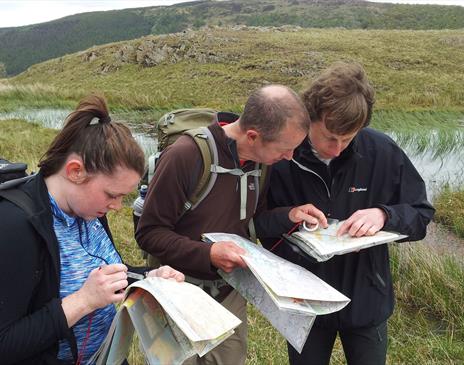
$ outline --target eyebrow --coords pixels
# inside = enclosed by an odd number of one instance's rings
[[[338,140],[339,138],[343,141],[347,141],[355,137],[353,136],[342,136],[330,134],[326,134],[326,138],[332,139],[334,140]]]
[[[117,197],[127,195],[124,193],[118,193],[106,190],[105,189],[105,193],[111,196]]]

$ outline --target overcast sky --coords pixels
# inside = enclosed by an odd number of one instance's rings
[[[117,9],[132,8],[162,5],[169,5],[192,0],[82,0],[78,1],[56,0],[0,0],[0,27],[6,27],[26,25],[40,23],[64,17],[69,15],[88,12]]]
[[[19,26],[44,22],[79,13],[105,10],[141,7],[160,5],[171,5],[175,3],[185,2],[190,0],[83,0],[79,1],[53,0],[0,0],[0,27]],[[379,2],[411,3],[430,4],[457,5],[464,6],[464,0],[372,0]]]

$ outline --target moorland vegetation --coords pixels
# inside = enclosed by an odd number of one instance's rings
[[[375,3],[359,0],[260,0],[256,1],[238,0],[225,1],[204,0],[172,5],[79,14],[44,23],[12,28],[0,28],[0,64],[4,65],[3,73],[7,75],[15,75],[25,70],[32,65],[46,60],[83,50],[95,45],[137,38],[152,34],[167,34],[208,26],[230,26],[237,25],[260,26],[274,26],[291,25],[309,28],[323,28],[340,27],[348,29],[410,29],[414,30],[439,29],[458,29],[464,27],[464,7],[455,6],[390,4]],[[0,78],[3,70],[0,66]]]

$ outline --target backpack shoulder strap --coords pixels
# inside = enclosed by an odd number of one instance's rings
[[[203,160],[203,170],[196,186],[188,201],[184,204],[184,213],[188,210],[193,209],[209,194],[215,182],[217,175],[211,173],[211,165],[217,165],[218,159],[217,148],[213,136],[207,127],[201,127],[199,128],[185,131],[184,133],[192,137],[199,149]]]
[[[0,196],[16,205],[20,208],[29,216],[33,215],[34,209],[33,211],[34,204],[31,198],[24,192],[22,190],[13,188],[8,190],[0,190]]]
[[[246,215],[246,179],[248,175],[254,176],[255,182],[256,200],[254,210],[256,211],[257,204],[260,192],[260,187],[262,187],[266,178],[266,172],[267,166],[256,162],[254,170],[244,174],[241,169],[224,169],[218,165],[218,153],[216,144],[213,136],[210,130],[206,127],[201,127],[195,129],[187,130],[183,133],[191,136],[200,150],[203,162],[203,170],[196,186],[188,201],[184,204],[182,215],[189,210],[195,209],[200,203],[210,192],[216,181],[218,173],[230,173],[241,177],[241,193],[241,212],[240,219],[245,219]]]
[[[266,182],[267,174],[269,166],[264,164],[260,164],[261,174],[259,178],[259,184],[260,192],[262,191],[265,183]]]
[[[0,184],[0,196],[16,205],[24,211],[29,216],[33,215],[34,209],[34,203],[30,196],[23,191],[17,188],[21,184],[29,180],[33,175],[25,177],[8,181],[4,183]]]
[[[258,201],[263,190],[267,175],[269,166],[261,163],[258,167],[261,172],[259,176],[255,176],[256,196],[254,212],[256,212]],[[254,243],[259,243],[257,236],[253,217],[249,220],[248,227],[250,238]]]
[[[265,183],[266,181],[268,169],[269,166],[262,163],[260,163],[256,168],[260,170],[260,173],[258,177],[255,177],[256,191],[256,195],[255,212],[256,212],[258,201],[262,192],[263,192]]]

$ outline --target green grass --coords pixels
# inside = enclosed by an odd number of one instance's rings
[[[464,64],[462,60],[464,30],[421,31],[320,29],[273,30],[213,28],[192,32],[163,36],[150,36],[130,41],[109,44],[35,65],[16,77],[0,81],[0,104],[3,110],[32,106],[68,106],[89,92],[96,91],[102,92],[107,96],[112,107],[127,110],[164,110],[186,106],[205,106],[240,111],[250,91],[267,83],[282,83],[300,91],[323,69],[338,60],[355,61],[363,64],[377,92],[376,109],[388,115],[403,112],[422,112],[425,120],[427,113],[452,113],[456,115],[464,112]],[[163,48],[168,50],[165,57],[158,61],[152,55]],[[93,52],[96,56],[91,60],[85,60]]]
[[[421,154],[431,152],[434,158],[454,152],[462,147],[464,143],[464,134],[459,131],[464,120],[464,113],[444,111],[414,111],[374,110],[372,118],[372,127],[389,133],[393,135],[396,142],[403,147],[407,146],[410,147],[409,151],[418,155]]]
[[[7,121],[0,121],[0,156],[14,162],[23,162],[27,163],[29,172],[33,171],[37,171],[37,166],[40,158],[47,148],[55,136],[57,132],[54,130],[43,128],[36,124],[28,123],[24,121],[16,120],[11,120]]]
[[[464,263],[453,256],[440,254],[431,247],[424,244],[399,244],[392,251],[392,268],[397,298],[397,306],[396,311],[391,321],[390,354],[391,363],[424,364],[457,364],[464,362],[464,319],[462,305],[464,298],[464,288],[462,284],[464,277]]]
[[[435,220],[447,226],[459,236],[464,238],[464,186],[461,189],[455,190],[448,188],[444,188],[442,192],[437,196],[434,203],[437,210],[435,216]]]
[[[451,365],[464,363],[464,312],[462,308],[464,301],[464,264],[451,255],[438,254],[432,247],[421,243],[402,244],[393,245],[391,262],[397,301],[396,309],[389,323],[389,339],[388,364],[415,364]],[[24,161],[34,167],[57,132],[43,128],[33,124],[15,120],[0,122],[0,155],[14,161]],[[278,364],[287,364],[286,345],[284,339],[272,327],[253,307],[249,306],[249,345],[247,365]],[[109,213],[109,219],[116,244],[127,262],[134,265],[141,265],[143,261],[134,239],[130,204],[135,197],[134,194],[125,200],[125,206],[121,211]],[[441,204],[437,203],[437,218],[452,209],[455,216],[463,216],[462,204],[452,207],[451,203],[456,199],[451,194]],[[340,343],[337,340],[331,365],[340,365],[345,363]],[[144,364],[143,358],[134,342],[129,359],[132,365]]]
[[[0,79],[0,111],[13,111],[19,108],[26,106],[29,108],[41,108],[49,106],[52,106],[56,108],[74,108],[77,102],[74,98],[78,95],[74,92],[71,94],[65,91],[57,92],[56,88],[48,86],[46,83],[42,84],[32,83],[25,85],[13,85],[4,79],[4,83]]]
[[[416,133],[419,131],[428,131],[431,129],[438,128],[444,131],[455,131],[464,121],[464,113],[460,112],[442,111],[433,110],[419,111],[384,110],[379,110],[375,108],[372,117],[372,127],[384,130],[400,132],[404,134],[408,134]]]

